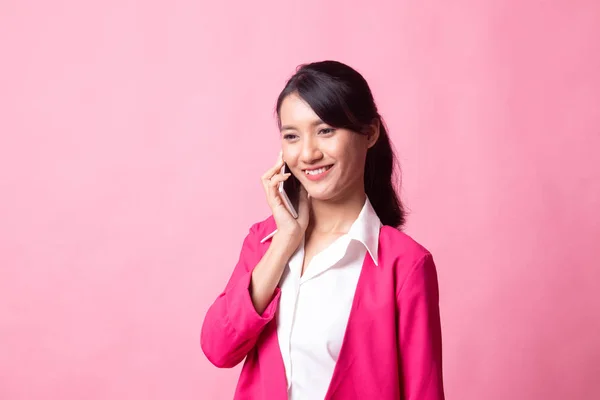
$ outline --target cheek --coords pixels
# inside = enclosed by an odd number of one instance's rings
[[[348,140],[338,139],[334,139],[324,142],[321,148],[324,153],[330,158],[334,160],[339,163],[344,163],[351,162],[353,158],[353,152],[351,144]]]
[[[334,140],[328,144],[329,150],[333,156],[335,158],[339,161],[344,161],[344,163],[353,163],[357,160],[360,160],[361,156],[365,151],[360,135],[352,132],[343,132],[345,133],[340,135]]]
[[[338,154],[338,161],[343,165],[345,172],[354,174],[363,166],[364,168],[364,161],[365,153],[353,147],[346,147],[343,151]]]
[[[298,157],[298,153],[295,149],[294,146],[290,146],[288,143],[284,142],[283,141],[281,149],[283,154],[283,159],[289,164],[295,164]]]
[[[366,154],[358,149],[347,149],[342,155],[341,153],[339,161],[340,167],[339,184],[344,185],[352,185],[357,180],[361,180],[364,173],[365,160]]]

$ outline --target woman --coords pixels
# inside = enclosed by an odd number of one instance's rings
[[[394,190],[393,172],[395,161],[389,138],[367,83],[357,71],[339,62],[325,61],[301,66],[280,94],[276,107],[278,123],[282,137],[282,152],[275,165],[261,177],[272,216],[253,225],[243,244],[239,260],[225,289],[208,311],[202,327],[201,346],[208,359],[218,367],[230,368],[245,360],[234,399],[376,399],[443,400],[441,336],[436,269],[431,254],[399,229],[404,222],[404,210]],[[302,185],[298,218],[294,219],[282,202],[277,189],[278,184],[291,176],[279,172],[285,162]]]

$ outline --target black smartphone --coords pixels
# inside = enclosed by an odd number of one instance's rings
[[[294,218],[298,218],[299,200],[301,184],[297,178],[292,174],[287,180],[279,184],[278,190],[283,200],[284,204],[288,210]],[[284,165],[281,170],[281,174],[287,173],[291,173],[288,166],[284,162]]]

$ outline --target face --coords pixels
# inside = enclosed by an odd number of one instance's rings
[[[367,150],[376,142],[379,130],[378,125],[370,135],[358,134],[346,129],[335,128],[321,121],[307,103],[294,93],[284,99],[280,109],[281,131],[283,158],[293,173],[299,180],[313,199],[322,200],[339,200],[349,195],[364,192],[364,169]]]

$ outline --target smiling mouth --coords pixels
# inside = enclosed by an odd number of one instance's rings
[[[311,176],[315,176],[323,173],[329,170],[333,165],[329,165],[317,169],[313,169],[309,170],[309,169],[304,170],[304,173],[307,175]]]

